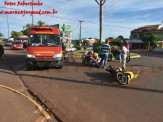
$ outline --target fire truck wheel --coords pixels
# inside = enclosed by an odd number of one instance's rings
[[[63,67],[63,65],[57,67],[58,69],[62,69]]]
[[[128,84],[128,76],[126,75],[122,72],[118,72],[117,75],[117,79],[119,83],[123,85]]]
[[[27,70],[33,70],[34,68],[34,66],[29,64],[26,65]]]

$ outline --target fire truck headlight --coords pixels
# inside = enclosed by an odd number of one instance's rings
[[[35,55],[31,54],[27,54],[26,57],[29,58],[35,58]]]
[[[62,54],[56,54],[52,57],[54,58],[58,58],[62,57]]]

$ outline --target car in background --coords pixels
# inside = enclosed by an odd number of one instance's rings
[[[5,42],[5,46],[11,46],[13,42],[14,41],[9,41],[9,40]]]
[[[22,42],[18,41],[14,41],[12,44],[12,49],[22,49],[23,50],[24,49],[23,44]]]

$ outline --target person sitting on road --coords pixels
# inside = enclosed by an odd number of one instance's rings
[[[82,64],[90,64],[91,57],[92,57],[94,52],[92,51],[87,52],[89,51],[87,51],[83,54],[82,59]]]
[[[98,53],[97,55],[97,53],[93,53],[93,56],[91,57],[90,58],[91,61],[90,62],[91,65],[99,66],[98,62],[99,64],[98,60],[99,61]]]
[[[82,64],[87,64],[86,56],[88,55],[88,51],[84,51],[86,52],[82,55]]]

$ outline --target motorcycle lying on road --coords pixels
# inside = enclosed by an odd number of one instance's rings
[[[114,80],[115,78],[116,80],[119,84],[124,85],[129,84],[130,81],[138,77],[139,73],[139,69],[137,72],[138,73],[134,73],[130,71],[123,72],[121,68],[113,68],[110,64],[109,67],[105,70],[109,72],[113,75]]]
[[[120,51],[115,49],[112,49],[111,52],[111,54],[109,54],[108,59],[108,61],[112,61],[114,56],[115,61],[116,60],[120,60]],[[126,60],[126,62],[129,62],[130,60],[130,55],[127,55]]]

